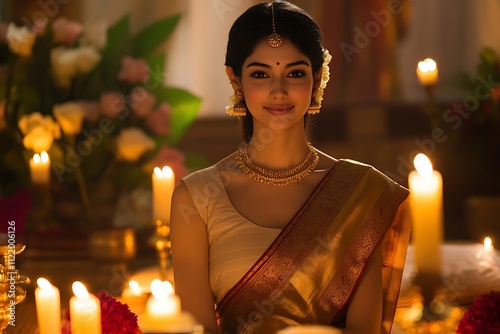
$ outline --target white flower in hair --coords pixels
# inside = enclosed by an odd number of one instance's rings
[[[329,64],[332,58],[328,50],[325,49],[323,56],[322,73],[321,81],[316,94],[316,101],[318,105],[321,105],[323,98],[324,90],[330,78],[330,73],[328,64]]]

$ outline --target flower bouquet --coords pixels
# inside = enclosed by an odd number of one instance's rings
[[[73,207],[72,221],[87,226],[100,226],[112,223],[107,219],[97,218],[100,204],[121,202],[124,209],[139,208],[144,214],[137,218],[143,221],[148,220],[151,174],[155,166],[169,165],[173,170],[177,180],[185,174],[190,165],[203,164],[195,154],[186,156],[175,147],[185,131],[194,120],[201,105],[200,99],[184,89],[169,86],[166,82],[165,54],[159,50],[161,45],[171,34],[180,18],[176,15],[156,21],[134,35],[130,34],[128,14],[107,30],[104,43],[93,43],[80,24],[62,17],[49,22],[36,23],[30,27],[18,27],[12,23],[0,28],[0,121],[0,198],[13,195],[21,188],[32,188],[29,161],[35,155],[46,151],[50,161],[50,182],[44,192],[50,193],[51,198],[42,202],[55,208],[74,196],[81,206]],[[56,224],[51,217],[39,218],[45,224]],[[72,210],[66,207],[58,211],[67,212]],[[121,216],[131,216],[127,211]]]
[[[458,326],[456,333],[463,334],[474,334],[478,333],[487,334],[496,334],[500,333],[500,292],[491,291],[493,292],[476,297],[474,303],[465,312]]]

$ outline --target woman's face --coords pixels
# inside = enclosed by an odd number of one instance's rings
[[[287,39],[281,47],[271,48],[265,40],[257,44],[254,52],[247,58],[243,64],[240,82],[247,106],[254,118],[254,126],[260,123],[267,127],[279,130],[290,127],[300,121],[302,125],[304,113],[306,113],[311,102],[314,81],[311,62],[307,56],[300,52],[292,42]]]

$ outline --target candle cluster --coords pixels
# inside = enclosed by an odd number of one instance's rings
[[[89,294],[85,286],[81,282],[75,281],[72,287],[75,296],[70,299],[70,308],[71,330],[73,334],[86,333],[101,334],[101,311],[99,299],[93,295]],[[60,294],[58,288],[52,285],[49,281],[44,278],[39,278],[37,281],[38,287],[35,291],[35,297],[39,330],[39,334],[57,334],[61,333],[61,317]]]
[[[114,303],[128,309],[133,305],[137,313],[131,313],[138,319],[141,330],[149,333],[178,332],[188,332],[198,327],[194,318],[188,313],[181,311],[181,305],[179,297],[175,294],[172,284],[168,281],[162,281],[155,278],[150,284],[151,294],[144,292],[136,281],[130,281],[128,286],[123,292],[119,303]],[[101,302],[106,304],[105,299],[101,299],[101,294],[95,295],[89,293],[83,283],[75,281],[72,286],[74,295],[69,302],[70,327],[73,334],[100,334],[107,323],[101,323],[106,314],[101,314]],[[38,334],[60,334],[62,329],[60,294],[58,288],[54,286],[45,278],[37,279],[38,287],[35,291],[35,295],[38,323]],[[108,310],[109,305],[102,310]]]

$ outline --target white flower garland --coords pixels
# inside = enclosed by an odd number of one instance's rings
[[[332,57],[328,50],[326,48],[323,55],[322,73],[321,80],[321,81],[316,94],[315,99],[318,106],[321,106],[322,100],[323,100],[324,90],[330,78],[330,72],[328,64],[329,64],[332,58]]]

